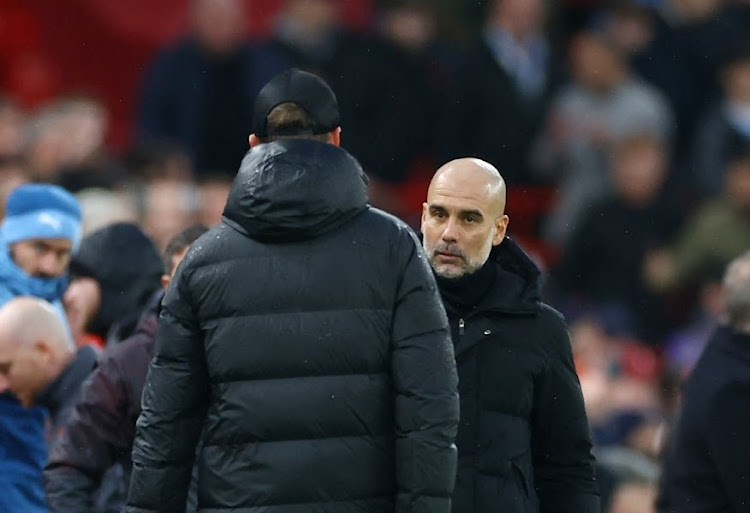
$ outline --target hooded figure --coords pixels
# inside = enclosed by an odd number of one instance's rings
[[[121,341],[132,333],[151,296],[160,289],[163,266],[159,253],[153,242],[137,225],[129,223],[115,223],[94,232],[83,239],[79,249],[70,264],[71,282],[64,299],[76,340],[80,343],[83,333],[92,336],[100,343],[109,343]]]

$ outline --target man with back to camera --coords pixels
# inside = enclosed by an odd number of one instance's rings
[[[506,234],[509,218],[505,215],[506,187],[503,178],[491,164],[473,157],[451,161],[437,171],[431,182],[422,215],[423,246],[435,274],[450,322],[458,371],[461,418],[457,439],[459,458],[453,509],[454,513],[567,513],[598,513],[600,507],[587,420],[581,390],[574,367],[569,338],[562,315],[540,301],[539,271],[526,254]]]
[[[291,68],[265,85],[256,101],[250,147],[232,187],[222,221],[190,249],[164,299],[155,357],[149,370],[133,453],[133,468],[127,512],[177,511],[183,509],[196,443],[203,430],[203,444],[198,463],[198,511],[339,512],[449,512],[455,472],[458,407],[456,372],[446,319],[434,280],[414,234],[403,222],[368,206],[366,178],[356,160],[339,147],[341,130],[336,98],[328,85],[317,76]]]
[[[67,283],[66,275],[72,254],[79,242],[81,230],[81,209],[75,197],[61,187],[48,184],[26,184],[15,187],[6,201],[4,218],[0,227],[0,306],[17,296],[25,295],[37,297],[51,302],[60,316],[64,316],[61,300]],[[25,513],[46,513],[46,507],[41,473],[47,454],[45,435],[45,409],[41,407],[24,408],[12,393],[1,393],[0,398],[0,491],[0,511],[21,511]]]

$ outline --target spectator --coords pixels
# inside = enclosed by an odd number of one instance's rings
[[[5,214],[0,230],[0,306],[17,296],[34,296],[51,302],[63,318],[61,299],[67,283],[66,274],[71,255],[79,241],[81,217],[80,207],[74,197],[59,187],[47,184],[18,185],[8,197]],[[11,393],[1,393],[0,398],[0,489],[0,511],[32,513],[46,513],[41,471],[46,459],[46,444],[44,430],[46,411],[40,407],[25,409]]]
[[[159,249],[164,249],[172,236],[194,223],[199,207],[200,196],[195,183],[189,179],[155,179],[146,182],[143,198],[144,210],[141,222],[144,231]]]
[[[329,86],[315,75],[291,69],[269,81],[256,100],[249,151],[234,182],[221,223],[198,240],[185,257],[164,299],[154,359],[149,369],[133,452],[133,468],[127,512],[180,511],[184,508],[196,444],[203,429],[203,441],[198,464],[198,509],[314,509],[325,513],[356,510],[365,512],[428,511],[448,513],[456,467],[454,438],[458,420],[455,366],[444,312],[416,238],[405,224],[367,206],[366,177],[357,162],[339,147],[341,130],[336,98]]]
[[[432,93],[429,83],[411,55],[384,29],[374,35],[357,33],[347,30],[340,22],[336,3],[331,0],[287,0],[278,18],[271,43],[295,66],[315,73],[326,79],[338,96],[341,116],[346,122],[346,131],[342,139],[342,147],[352,154],[362,165],[365,171],[373,180],[371,184],[372,199],[376,205],[398,213],[399,207],[393,194],[388,192],[388,185],[400,184],[407,178],[410,168],[431,132],[429,99]]]
[[[692,155],[693,167],[693,180],[696,188],[706,196],[715,197],[720,195],[724,179],[723,172],[727,167],[728,160],[737,147],[750,146],[750,46],[746,49],[734,51],[721,68],[719,77],[723,93],[708,110],[697,132]]]
[[[723,282],[726,324],[717,329],[688,379],[680,412],[669,442],[665,463],[665,477],[660,490],[659,511],[673,513],[705,511],[745,512],[750,501],[750,489],[746,484],[746,477],[750,471],[746,455],[750,449],[750,419],[746,405],[750,397],[750,253],[745,253],[732,261],[726,271]]]
[[[54,182],[73,192],[89,187],[97,186],[111,188],[127,180],[119,165],[111,156],[105,145],[105,140],[109,124],[109,116],[105,106],[97,97],[84,94],[73,94],[58,97],[40,110],[31,124],[31,130],[27,147],[27,158],[33,179]]]
[[[506,187],[503,178],[493,166],[475,158],[452,160],[437,171],[429,187],[422,217],[423,247],[435,274],[450,322],[459,377],[461,419],[457,439],[459,461],[453,512],[483,513],[497,510],[508,513],[599,512],[599,501],[586,414],[566,328],[561,315],[541,302],[539,288],[540,271],[524,252],[506,235],[509,218],[505,215]]]
[[[135,423],[141,411],[141,399],[148,366],[154,354],[154,342],[163,290],[152,298],[143,314],[134,334],[122,343],[107,349],[101,357],[97,368],[82,388],[81,397],[68,421],[62,428],[56,443],[52,445],[45,473],[47,500],[51,513],[74,513],[121,511],[126,494],[132,465],[130,459],[135,431]],[[165,290],[191,243],[208,230],[204,226],[194,225],[172,238],[164,253],[164,272],[162,284]]]
[[[631,336],[656,344],[669,328],[663,298],[649,290],[642,278],[642,270],[647,253],[671,241],[676,234],[682,218],[681,209],[664,185],[669,170],[668,151],[665,142],[649,134],[633,134],[615,145],[610,160],[609,173],[613,189],[611,194],[584,209],[579,222],[573,226],[571,237],[564,247],[561,258],[553,272],[553,281],[561,288],[563,309],[594,308],[606,309],[622,318]]]
[[[649,133],[667,141],[673,125],[671,112],[665,99],[654,89],[632,75],[623,56],[604,36],[591,32],[583,32],[572,41],[570,51],[573,80],[561,89],[554,102],[546,122],[545,131],[539,141],[535,160],[539,171],[560,188],[559,202],[550,216],[545,235],[550,241],[561,244],[566,242],[586,205],[604,198],[611,192],[611,186],[607,172],[607,157],[614,143],[633,133]]]
[[[190,30],[176,45],[164,49],[157,55],[146,74],[141,88],[138,127],[138,139],[144,142],[172,143],[180,145],[190,152],[196,172],[199,176],[208,173],[234,174],[246,150],[253,99],[265,82],[287,66],[287,62],[262,45],[254,45],[249,42],[244,25],[245,16],[242,0],[196,0],[191,2]]]
[[[654,291],[665,292],[677,290],[681,287],[692,286],[697,275],[705,265],[721,262],[725,265],[750,247],[750,154],[750,146],[736,150],[730,157],[724,175],[724,192],[722,196],[703,205],[690,216],[674,241],[665,248],[655,249],[648,254],[644,262],[644,273],[648,284]]]
[[[510,184],[529,183],[535,179],[529,172],[531,145],[537,136],[554,93],[562,81],[562,70],[553,45],[543,27],[549,14],[542,0],[494,0],[490,5],[490,14],[481,40],[470,52],[463,67],[459,70],[458,88],[448,122],[452,129],[449,136],[443,138],[443,148],[437,147],[438,155],[448,159],[466,155],[474,155],[487,161],[500,168]]]
[[[102,347],[124,340],[132,334],[142,313],[150,298],[160,287],[163,266],[157,249],[154,244],[137,225],[130,223],[115,223],[94,232],[85,237],[70,264],[71,282],[64,294],[65,309],[70,322],[75,342],[79,346],[89,343]]]
[[[197,215],[197,221],[207,226],[212,226],[220,222],[223,211],[232,183],[231,179],[218,175],[205,177],[198,185],[199,204]]]
[[[6,303],[0,310],[0,393],[11,392],[16,396],[24,407],[43,406],[50,412],[50,444],[54,443],[61,427],[66,423],[79,394],[80,386],[93,369],[96,362],[96,351],[89,346],[76,350],[64,321],[50,303],[42,299],[29,296],[17,296]]]

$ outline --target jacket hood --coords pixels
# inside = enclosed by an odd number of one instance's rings
[[[359,163],[346,151],[333,145],[305,139],[287,139],[259,145],[250,150],[245,156],[232,186],[224,212],[224,218],[256,240],[284,242],[314,238],[341,225],[368,207],[367,178]]]
[[[71,260],[70,269],[71,277],[82,276],[95,279],[101,287],[101,305],[86,331],[106,339],[109,331],[115,323],[124,324],[134,328],[142,311],[153,293],[161,288],[161,276],[164,272],[162,260],[157,248],[148,236],[136,225],[129,223],[115,223],[95,231],[83,239],[78,251]]]
[[[506,236],[502,243],[495,247],[491,251],[488,263],[492,262],[496,266],[498,275],[497,286],[493,287],[490,294],[486,296],[482,302],[482,308],[509,313],[525,314],[537,312],[541,306],[541,272],[524,250],[510,238]]]

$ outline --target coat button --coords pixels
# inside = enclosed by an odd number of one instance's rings
[[[484,335],[486,335],[486,336],[491,334],[491,330],[488,329],[484,331]]]

